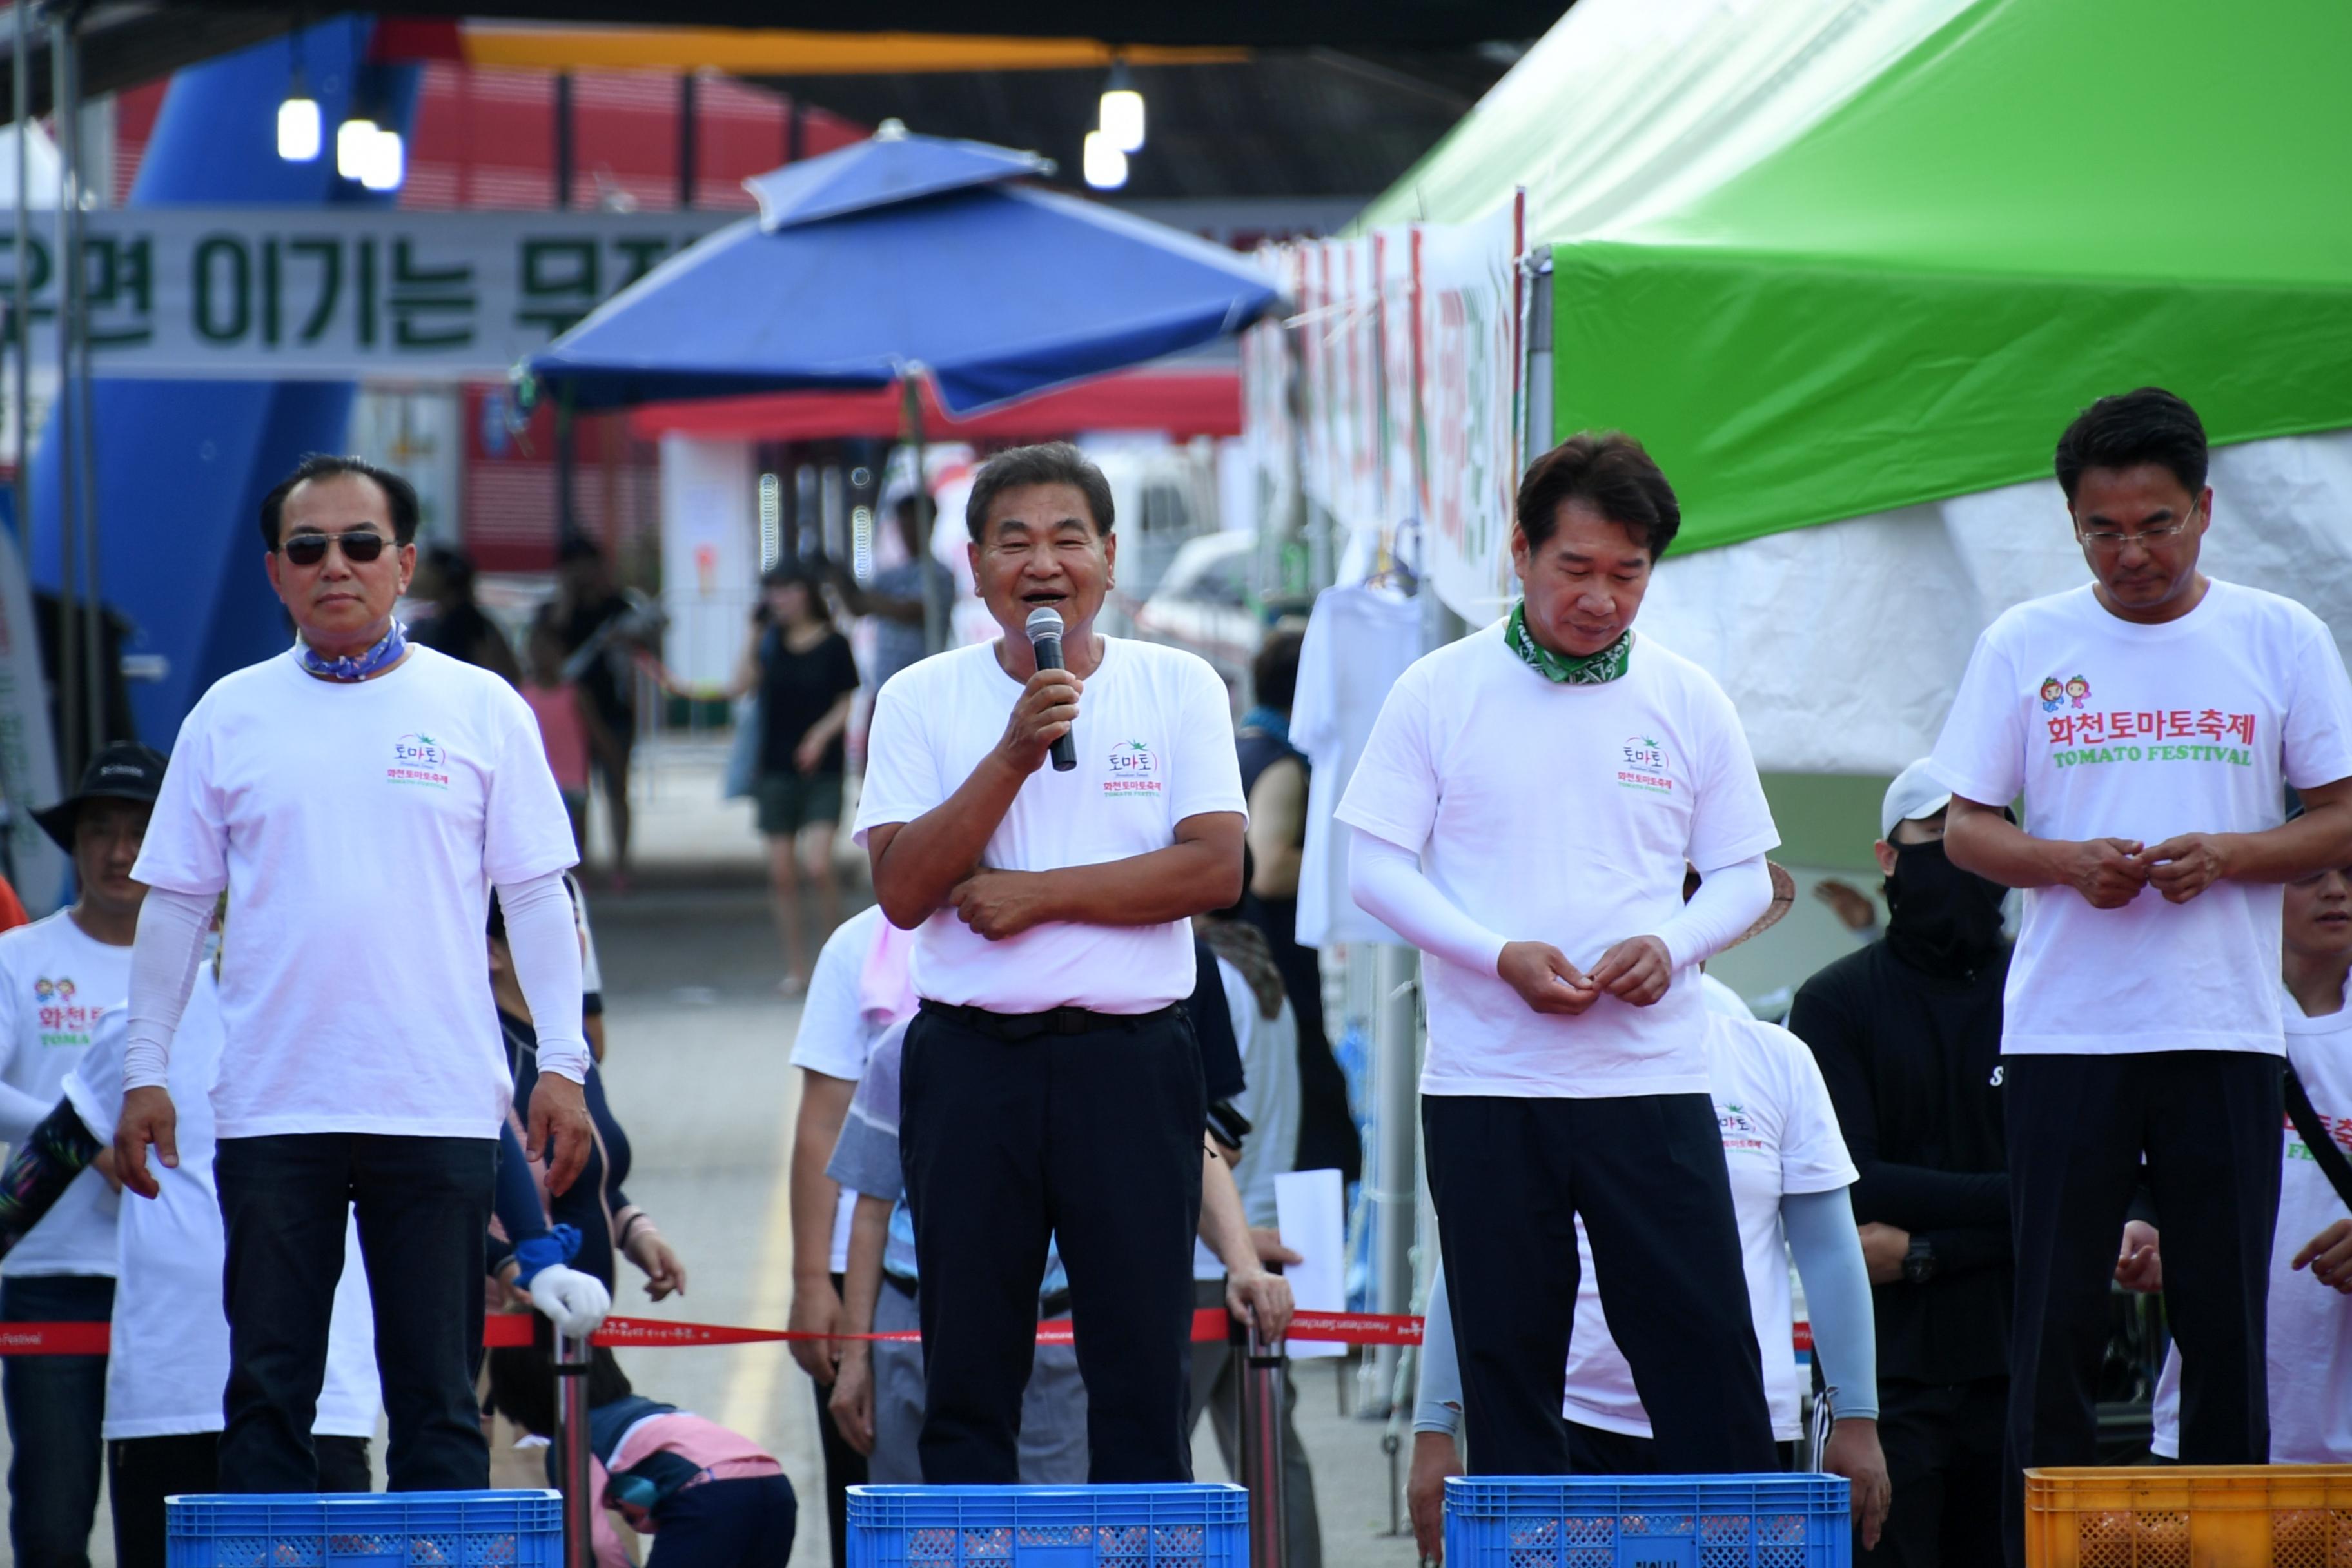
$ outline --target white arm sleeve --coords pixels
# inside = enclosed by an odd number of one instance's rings
[[[142,903],[132,952],[124,1052],[123,1089],[167,1086],[168,1051],[194,984],[217,899],[216,893],[194,894],[151,887]]]
[[[537,1034],[539,1068],[583,1084],[592,1058],[583,1034],[582,959],[579,927],[561,869],[517,884],[498,886],[512,963]]]
[[[1702,884],[1682,909],[1654,932],[1666,945],[1674,969],[1679,970],[1714,956],[1744,932],[1769,908],[1773,889],[1763,854],[1723,868],[1701,868]]]
[[[1350,892],[1356,903],[1420,950],[1475,973],[1492,974],[1507,939],[1491,932],[1456,907],[1423,872],[1416,853],[1356,827],[1349,860]]]

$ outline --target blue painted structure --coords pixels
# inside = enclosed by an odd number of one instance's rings
[[[141,738],[167,748],[187,710],[218,677],[284,648],[289,631],[263,574],[257,516],[259,500],[304,452],[343,447],[356,388],[352,383],[100,379],[93,384],[102,595],[138,626],[131,648],[168,659],[167,679],[131,689]],[[373,20],[344,16],[305,29],[300,48],[310,89],[320,106],[328,146],[312,163],[286,163],[275,153],[275,115],[289,83],[293,47],[282,38],[177,73],[170,87],[127,205],[392,205],[394,194],[369,192],[334,174],[333,138],[357,85],[371,90],[375,118],[410,134],[420,72],[415,66],[366,66]],[[38,588],[59,585],[59,461],[53,421],[37,444],[32,469],[30,572]]]

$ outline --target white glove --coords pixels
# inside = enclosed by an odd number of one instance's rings
[[[594,1278],[559,1264],[543,1267],[532,1278],[528,1289],[533,1307],[552,1322],[561,1333],[584,1338],[601,1325],[612,1308],[607,1288]]]

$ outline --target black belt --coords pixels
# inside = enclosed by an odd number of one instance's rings
[[[1181,1009],[1174,1004],[1142,1014],[1109,1014],[1075,1006],[1061,1006],[1035,1013],[1004,1014],[968,1005],[949,1004],[926,998],[920,1002],[921,1010],[950,1020],[973,1031],[1003,1042],[1020,1042],[1044,1036],[1072,1037],[1118,1028],[1128,1029],[1176,1016]]]

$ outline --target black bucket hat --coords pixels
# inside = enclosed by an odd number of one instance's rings
[[[82,805],[93,799],[119,799],[152,804],[157,799],[167,766],[167,759],[152,748],[136,742],[116,742],[101,749],[87,766],[77,793],[51,806],[31,813],[38,825],[62,848],[71,854],[76,825]]]

